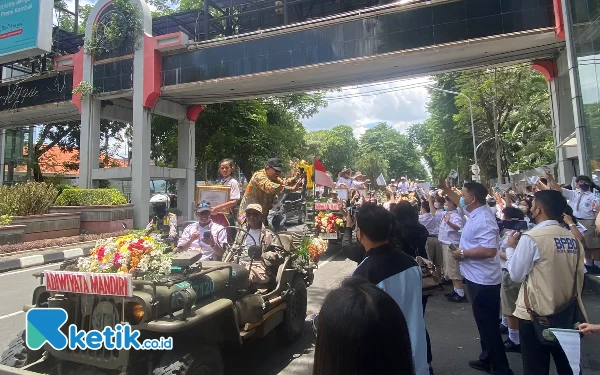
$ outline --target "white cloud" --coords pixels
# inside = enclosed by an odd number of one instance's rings
[[[426,104],[430,98],[425,87],[430,82],[428,77],[413,79],[401,80],[376,84],[371,84],[342,88],[342,92],[330,93],[327,96],[329,103],[328,107],[322,109],[314,117],[301,121],[309,131],[323,129],[330,129],[337,125],[347,125],[353,127],[355,136],[360,137],[370,127],[380,122],[385,122],[404,134],[410,125],[425,121],[429,116],[426,109]]]

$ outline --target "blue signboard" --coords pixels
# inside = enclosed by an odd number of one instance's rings
[[[53,1],[49,0],[0,0],[0,63],[8,62],[48,52],[51,50],[52,40],[52,19]]]

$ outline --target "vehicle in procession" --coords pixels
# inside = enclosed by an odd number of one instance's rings
[[[183,228],[193,222],[177,222],[177,217],[168,213],[169,197],[157,195],[150,200],[154,216],[146,228],[121,237],[99,240],[89,256],[64,262],[58,271],[45,271],[35,275],[41,284],[32,292],[31,302],[23,307],[24,312],[41,309],[65,309],[68,321],[60,329],[67,336],[67,324],[83,331],[99,331],[122,324],[140,332],[139,340],[171,338],[171,350],[100,349],[57,349],[48,343],[36,350],[29,349],[25,330],[12,340],[1,358],[1,364],[41,373],[56,374],[94,373],[149,374],[224,374],[224,363],[221,350],[226,345],[248,345],[274,331],[283,344],[291,344],[302,335],[307,309],[307,289],[313,282],[319,256],[326,250],[326,243],[305,231],[276,233],[267,227],[262,229],[272,240],[267,243],[261,238],[253,238],[243,226],[235,225],[221,229],[238,233],[234,240],[224,245],[224,253],[220,261],[201,260],[202,252],[192,250],[180,251],[174,245]],[[304,204],[304,194],[300,193],[299,199]]]

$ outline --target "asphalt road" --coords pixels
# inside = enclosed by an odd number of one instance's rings
[[[357,265],[353,262],[345,259],[332,248],[321,260],[319,269],[315,272],[315,282],[308,290],[308,314],[303,337],[290,347],[283,347],[274,335],[252,342],[247,343],[240,349],[227,349],[225,356],[227,374],[268,375],[275,374],[298,375],[308,375],[312,373],[314,342],[309,319],[310,315],[317,313],[328,291],[337,286]],[[481,373],[469,368],[466,362],[470,359],[476,359],[480,351],[478,335],[469,304],[456,304],[448,302],[442,295],[430,298],[425,318],[431,336],[434,359],[433,363],[436,374],[453,374],[468,375]],[[32,292],[39,282],[31,275],[45,269],[58,269],[57,264],[31,269],[0,274],[0,352],[4,351],[9,341],[25,327],[25,316],[21,311],[23,304],[28,303]],[[584,338],[582,343],[583,374],[600,374],[600,336]],[[590,321],[600,322],[600,296],[587,291],[583,297]],[[508,353],[509,360],[516,375],[523,375],[520,354]]]

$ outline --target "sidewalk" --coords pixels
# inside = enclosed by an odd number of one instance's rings
[[[94,246],[96,241],[91,241],[59,247],[54,247],[11,254],[4,255],[0,255],[0,273],[34,266],[63,261],[65,260],[89,255]]]

